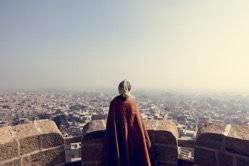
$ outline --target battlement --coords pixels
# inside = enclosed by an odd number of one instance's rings
[[[145,125],[150,137],[155,153],[155,160],[158,165],[169,165],[173,166],[180,165],[191,165],[200,166],[204,165],[213,166],[249,166],[249,126],[216,124],[210,124],[202,128],[198,132],[196,142],[192,141],[178,140],[178,133],[176,125],[172,121],[164,120],[158,121],[154,120],[150,120],[145,122]],[[4,165],[8,166],[45,165],[52,166],[61,165],[65,165],[65,155],[64,144],[81,141],[81,148],[82,152],[81,165],[101,165],[102,152],[105,129],[105,121],[100,120],[89,122],[83,129],[83,136],[64,140],[59,130],[53,121],[46,121],[36,122],[28,124],[24,124],[16,126],[0,128],[0,166]],[[194,149],[194,161],[183,161],[178,158],[178,147],[180,146],[190,147]]]
[[[198,131],[197,135],[197,139],[195,145],[195,153],[194,160],[196,165],[209,165],[224,166],[222,165],[229,166],[249,166],[249,126],[235,125],[227,124],[229,125],[221,124],[210,124],[203,128]]]
[[[191,165],[200,166],[204,165],[213,166],[249,166],[249,126],[236,125],[214,124],[210,124],[200,129],[197,136],[196,142],[192,141],[178,140],[178,133],[176,125],[172,121],[164,120],[159,121],[153,120],[144,121],[145,125],[150,137],[155,153],[155,158],[157,165],[169,165],[173,166],[182,165]],[[81,140],[82,148],[82,158],[81,165],[101,165],[102,150],[103,144],[105,125],[105,121],[92,121],[85,126],[83,130],[83,136]],[[178,147],[180,146],[194,148],[194,161],[183,161],[178,159]]]
[[[155,152],[155,156],[158,163],[162,164],[166,164],[177,165],[178,156],[177,145],[177,140],[178,134],[176,125],[171,121],[161,121],[151,120],[149,121],[145,121],[145,126],[148,131],[151,141],[154,147]],[[104,135],[105,129],[105,121],[93,121],[89,123],[84,127],[83,132],[83,137],[81,142],[82,148],[82,165],[100,165],[101,163],[102,152]]]
[[[0,128],[0,165],[12,166],[37,165],[35,166],[42,165],[54,166],[57,165],[64,165],[65,161],[64,144],[64,140],[61,134],[56,125],[53,121],[40,121],[42,122],[37,122],[9,127]]]

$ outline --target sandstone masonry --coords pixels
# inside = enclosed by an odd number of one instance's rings
[[[65,161],[64,142],[62,135],[53,121],[41,121],[32,123],[19,125],[15,126],[9,126],[0,128],[0,166],[30,166],[45,165],[49,166],[64,165]]]
[[[210,166],[249,166],[249,126],[235,125],[227,124],[229,125],[221,124],[209,124],[199,130],[197,136],[195,147],[194,165],[199,166],[207,165]]]

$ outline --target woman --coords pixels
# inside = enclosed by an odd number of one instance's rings
[[[137,105],[134,99],[131,94],[131,85],[126,79],[119,84],[118,89],[120,95],[115,97],[111,102],[110,105],[107,122],[105,136],[103,160],[103,165],[110,166],[151,166],[152,164],[153,157],[150,139],[146,130]]]

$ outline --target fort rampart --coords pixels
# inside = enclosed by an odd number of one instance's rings
[[[32,166],[47,165],[49,166],[64,165],[65,161],[64,140],[59,130],[53,121],[42,121],[32,123],[9,127],[0,128],[0,166]],[[198,132],[196,141],[191,145],[194,150],[194,161],[190,162],[191,165],[200,166],[249,166],[249,126],[217,124],[209,124],[199,130]],[[151,120],[145,121],[145,125],[150,137],[155,153],[155,158],[157,165],[168,166],[172,166],[183,165],[179,162],[178,155],[178,147],[183,145],[189,146],[188,142],[184,142],[183,140],[178,140],[178,133],[176,125],[172,121],[164,120]],[[81,147],[82,151],[81,166],[94,166],[101,165],[102,152],[105,127],[105,121],[101,120],[96,121],[92,121],[83,128],[81,140]]]
[[[61,134],[56,125],[53,121],[40,121],[42,122],[37,122],[9,127],[0,128],[0,166],[32,166],[47,165],[49,166],[64,165],[65,161],[64,140]]]

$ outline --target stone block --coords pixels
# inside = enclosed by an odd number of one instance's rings
[[[11,127],[13,128],[11,129],[17,132],[17,136],[19,140],[20,146],[20,155],[21,155],[32,152],[33,151],[40,149],[39,144],[39,142],[38,137],[39,133],[36,128],[33,122],[28,124],[24,124]]]
[[[144,122],[146,130],[162,131],[170,133],[176,138],[178,138],[178,130],[175,123],[169,120],[145,120]]]
[[[158,131],[156,132],[155,133],[155,143],[165,144],[173,146],[177,146],[177,139],[171,132],[165,131]]]
[[[36,124],[37,128],[37,129],[40,133],[39,138],[41,146],[41,148],[48,148],[58,146],[64,145],[64,140],[61,133],[54,122],[52,121],[42,121]]]
[[[1,149],[0,157],[0,161],[13,158],[13,157],[17,157],[18,155],[22,155],[30,153],[34,151],[39,150],[41,149],[40,145],[42,145],[42,148],[49,148],[57,146],[64,145],[64,140],[60,132],[57,127],[53,121],[41,121],[43,122],[38,122],[26,124],[23,124],[11,127],[6,127],[0,128],[0,151]]]
[[[238,139],[245,140],[249,141],[249,126],[247,125],[237,125],[233,124],[232,126],[231,124],[231,128],[230,131],[228,135],[228,137],[236,138]]]
[[[211,133],[223,135],[225,131],[226,125],[227,124],[221,123],[209,123],[211,124],[207,124],[203,127],[199,129],[197,133],[197,137],[202,134],[207,133]]]
[[[219,153],[218,154],[218,161],[220,166],[224,166],[222,165],[227,166],[233,166],[233,156],[231,155],[225,154],[221,152]]]
[[[49,134],[45,134],[39,135],[39,139],[41,142],[41,148],[45,149],[47,148],[59,146],[64,145],[64,141],[62,135],[59,133],[47,133]]]
[[[11,165],[27,165],[43,165],[52,165],[63,164],[65,163],[64,140],[60,132],[57,127],[53,121],[41,121],[43,122],[38,122],[26,124],[19,125],[11,127],[6,127],[0,128],[0,165],[4,163]],[[11,158],[18,157],[23,159],[13,160],[12,162]],[[43,148],[50,148],[47,150],[41,149]],[[52,149],[56,146],[57,148]]]
[[[236,125],[232,125],[230,131],[228,135],[225,139],[225,150],[231,153],[239,154],[240,155],[249,156],[249,126]]]
[[[160,144],[154,144],[154,149],[155,159],[156,161],[165,162],[177,163],[178,159],[178,154],[177,147],[171,147],[166,145]]]
[[[36,150],[40,149],[38,135],[36,135],[26,138],[24,138],[19,140],[20,144],[20,154],[23,155]]]
[[[194,157],[194,164],[200,166],[215,166],[216,161],[215,152],[213,151],[208,150],[199,148],[195,148]]]
[[[225,150],[228,152],[241,155],[248,156],[249,156],[249,142],[248,140],[244,140],[232,138],[230,137],[226,137],[225,142]]]
[[[26,156],[28,157],[23,157],[22,160],[22,166],[30,166],[31,164],[30,156]]]
[[[82,152],[82,161],[86,162],[87,161],[91,162],[100,161],[102,160],[103,150],[103,144],[84,144],[81,146]]]
[[[151,130],[147,130],[150,140],[152,144],[155,143],[155,136],[157,131]]]
[[[95,121],[91,121],[84,126],[83,129],[82,134],[83,132],[83,138],[86,134],[98,131],[103,131],[99,133],[104,133],[106,128],[106,120],[93,120]]]
[[[104,142],[104,138],[83,138],[82,141],[81,145],[82,144],[102,144]]]
[[[83,139],[90,139],[88,140],[93,139],[95,140],[100,139],[104,139],[105,135],[105,131],[94,131],[92,132],[87,134],[83,136]]]
[[[18,144],[16,140],[14,139],[12,135],[14,131],[11,132],[11,127],[3,127],[1,128],[0,129],[0,158],[0,162],[4,160],[14,158],[12,157],[17,157],[19,155],[18,152]]]
[[[205,133],[203,134],[198,136],[198,138],[196,140],[196,145],[205,147],[213,149],[221,150],[222,149],[223,139],[224,136],[219,134],[209,133]]]
[[[237,166],[249,166],[249,157],[245,157],[237,156],[236,159]]]
[[[32,154],[30,157],[31,165],[33,166],[42,165],[51,166],[63,164],[65,163],[65,154],[64,147],[59,147],[57,148],[48,150],[36,153],[37,154]]]
[[[198,130],[197,134],[197,138],[198,137],[201,135],[206,133],[211,134],[223,135],[225,131],[226,125],[222,123],[211,123],[213,124],[208,124]]]
[[[66,163],[65,162],[65,154],[64,147],[59,147],[59,148],[48,150],[43,152],[46,160],[46,165],[48,166],[52,166],[62,164]]]
[[[39,153],[32,154],[30,157],[30,160],[31,166],[44,165],[45,165],[45,158],[43,152],[39,152]]]
[[[198,130],[196,141],[196,145],[205,147],[213,149],[221,150],[224,147],[222,147],[224,136],[225,135],[223,135],[225,131],[226,125],[222,123],[216,123],[218,124],[213,123],[213,124],[206,125],[206,126]]]
[[[21,165],[21,160],[19,157],[18,159],[11,161],[8,162],[3,164],[3,165],[0,163],[0,166],[19,166]]]

